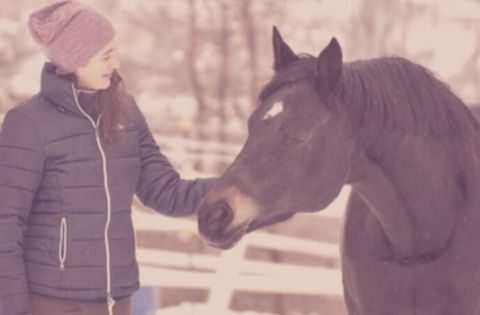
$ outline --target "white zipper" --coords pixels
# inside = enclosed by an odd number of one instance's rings
[[[60,226],[59,247],[58,252],[59,254],[60,270],[63,271],[65,270],[65,263],[67,252],[67,221],[65,217],[61,218]]]
[[[104,231],[104,238],[106,254],[106,259],[107,297],[107,303],[109,314],[113,315],[113,308],[115,301],[111,295],[111,281],[110,258],[110,250],[108,236],[108,232],[111,219],[111,199],[108,184],[107,169],[107,165],[106,156],[102,146],[99,134],[98,128],[101,117],[101,112],[99,115],[96,124],[94,121],[83,109],[80,105],[78,99],[75,89],[74,85],[72,83],[71,87],[75,102],[78,108],[86,118],[90,121],[92,125],[95,130],[96,142],[102,158],[102,164],[104,183],[104,188],[106,196],[107,202],[107,218]]]

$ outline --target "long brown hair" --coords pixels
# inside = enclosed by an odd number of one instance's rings
[[[99,126],[101,139],[107,144],[113,144],[121,140],[127,121],[127,106],[128,96],[125,84],[122,78],[118,72],[114,71],[111,78],[111,84],[107,89],[98,91],[96,105],[97,112],[102,115]]]

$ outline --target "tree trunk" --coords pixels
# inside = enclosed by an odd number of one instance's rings
[[[220,27],[219,38],[220,60],[217,90],[217,94],[220,120],[219,141],[226,141],[226,126],[228,118],[226,112],[226,102],[228,91],[231,53],[230,44],[230,35],[231,33],[229,20],[229,12],[228,7],[225,1],[220,0]]]
[[[241,23],[243,27],[244,33],[248,54],[248,63],[250,72],[249,85],[249,94],[250,106],[242,111],[241,109],[237,109],[237,113],[247,113],[242,115],[241,119],[245,119],[248,114],[255,108],[257,103],[258,85],[258,56],[257,42],[255,28],[255,24],[253,19],[253,15],[251,11],[251,0],[245,0],[240,2],[240,13]]]
[[[201,139],[205,138],[205,134],[203,131],[202,124],[204,124],[207,116],[207,111],[203,87],[200,81],[197,66],[197,53],[198,45],[197,40],[198,36],[197,19],[196,0],[189,0],[189,31],[188,33],[189,37],[187,53],[187,59],[188,67],[192,89],[197,102],[196,124],[197,132],[197,136]]]

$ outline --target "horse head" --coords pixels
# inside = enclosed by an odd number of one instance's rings
[[[342,74],[342,50],[334,37],[317,58],[303,58],[296,55],[284,41],[276,28],[273,28],[274,69],[275,74],[271,81],[265,85],[259,97],[259,104],[248,120],[248,137],[243,148],[235,160],[219,180],[217,185],[204,199],[199,207],[198,217],[200,235],[211,245],[223,249],[232,247],[247,232],[291,218],[296,212],[310,212],[320,210],[328,206],[338,195],[348,176],[352,143],[342,114],[336,105],[337,100],[332,95]]]

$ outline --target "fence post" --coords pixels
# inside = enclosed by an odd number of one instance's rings
[[[248,244],[246,240],[242,240],[233,248],[222,253],[216,272],[213,276],[215,279],[214,284],[210,290],[209,299],[207,303],[207,309],[210,314],[227,314],[233,295],[235,287],[234,277],[238,272],[240,264],[243,262]]]

